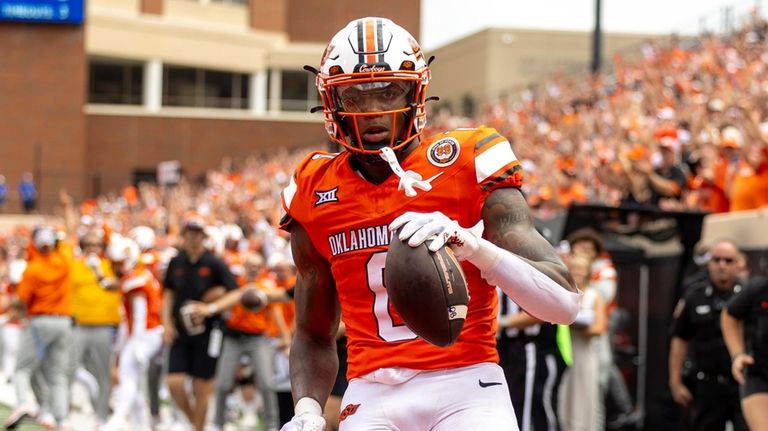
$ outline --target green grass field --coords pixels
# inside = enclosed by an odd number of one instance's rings
[[[25,418],[21,424],[15,430],[22,431],[45,431],[46,429],[36,424],[35,422],[28,418]],[[11,412],[11,408],[5,405],[0,404],[0,424],[2,424]]]

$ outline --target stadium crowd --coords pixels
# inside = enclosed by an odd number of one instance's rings
[[[200,230],[204,248],[226,265],[236,285],[258,289],[277,297],[276,291],[290,289],[295,276],[286,233],[277,228],[281,214],[280,191],[288,184],[296,163],[311,149],[301,148],[235,163],[228,159],[197,182],[185,179],[173,187],[144,183],[78,203],[61,191],[60,225],[31,230],[22,226],[0,236],[0,307],[3,311],[1,373],[16,386],[18,404],[6,426],[28,415],[52,429],[67,423],[70,389],[75,381],[88,389],[100,430],[163,428],[157,405],[158,364],[164,361],[178,331],[163,313],[163,290],[176,273],[166,273],[170,261],[182,251],[189,254],[191,232]],[[711,212],[740,211],[768,206],[768,23],[758,20],[728,36],[706,35],[666,46],[648,42],[637,61],[613,58],[612,72],[592,78],[561,76],[524,90],[519,101],[489,103],[476,118],[461,118],[441,111],[432,116],[426,132],[485,124],[507,136],[525,170],[524,190],[535,216],[545,219],[566,210],[574,202],[657,207],[664,210],[696,209]],[[199,300],[216,306],[207,313],[220,315],[224,339],[216,349],[206,346],[211,357],[225,357],[227,348],[262,352],[240,362],[242,354],[221,363],[209,392],[183,387],[179,390],[216,397],[216,414],[210,429],[221,429],[235,418],[244,426],[255,424],[253,413],[260,410],[268,430],[292,416],[285,364],[293,312],[289,301],[255,312],[224,300],[228,292]],[[605,294],[599,288],[584,307],[592,309],[574,330],[574,341],[588,347],[591,336],[606,340],[608,309],[617,291]],[[604,274],[606,263],[594,256],[569,260],[584,289]],[[583,420],[590,431],[605,428],[604,419],[579,417],[586,407],[565,401],[564,429]],[[190,409],[180,406],[173,419],[181,429],[204,429]],[[574,353],[574,359],[604,364],[604,356],[585,347]],[[599,379],[593,369],[565,379],[567,389],[583,378]],[[592,403],[601,403],[606,391],[595,386]],[[268,366],[258,363],[270,357],[280,359]],[[251,347],[243,339],[267,340]],[[500,326],[515,328],[507,316]],[[136,395],[147,389],[156,396]],[[590,403],[590,411],[602,411]]]

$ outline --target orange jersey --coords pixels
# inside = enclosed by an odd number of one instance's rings
[[[127,325],[130,331],[133,323],[132,316],[131,297],[135,294],[140,294],[146,297],[147,307],[146,328],[151,329],[161,325],[161,320],[160,316],[162,301],[162,292],[161,285],[148,269],[136,269],[124,276],[120,281],[123,297],[123,302],[126,315]]]
[[[440,211],[464,227],[472,227],[480,221],[483,203],[491,191],[501,187],[521,187],[522,169],[507,140],[493,129],[482,127],[475,129],[461,129],[436,135],[425,140],[401,162],[402,169],[415,171],[432,184],[432,191],[421,191],[414,197],[407,197],[398,188],[399,178],[394,174],[378,186],[365,180],[350,166],[350,152],[337,154],[313,153],[301,162],[291,182],[282,195],[283,205],[288,217],[304,227],[316,248],[330,263],[348,339],[348,379],[359,377],[380,368],[397,367],[425,370],[466,366],[483,362],[499,362],[495,347],[497,300],[495,289],[481,277],[478,269],[467,263],[463,264],[471,296],[468,313],[461,335],[455,344],[446,348],[437,347],[420,339],[403,324],[390,305],[383,282],[383,271],[390,238],[388,226],[396,217],[407,211],[424,212]]]

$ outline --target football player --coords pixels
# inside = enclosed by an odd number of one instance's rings
[[[460,129],[424,138],[426,92],[430,79],[429,63],[416,40],[405,30],[388,19],[372,17],[353,20],[332,38],[322,57],[316,78],[328,135],[348,151],[337,154],[314,153],[303,159],[281,197],[286,213],[281,226],[291,233],[291,246],[299,277],[296,287],[296,328],[290,362],[295,415],[283,431],[320,431],[326,424],[321,412],[333,384],[338,364],[335,338],[340,316],[347,326],[349,386],[343,397],[339,430],[433,430],[480,429],[488,431],[517,429],[515,416],[495,347],[497,297],[495,284],[532,315],[544,321],[569,324],[577,314],[580,294],[555,250],[536,232],[522,192],[522,168],[505,138],[491,128]],[[453,346],[442,348],[429,344],[405,326],[390,306],[382,278],[391,232],[402,227],[398,236],[415,247],[432,237],[431,250],[448,244],[462,263],[472,297],[461,336]],[[484,222],[484,233],[469,229]]]
[[[120,354],[118,367],[119,385],[115,392],[115,402],[113,415],[107,423],[102,427],[101,431],[114,431],[136,429],[136,425],[130,425],[130,418],[141,420],[149,419],[141,387],[146,378],[150,360],[161,348],[163,331],[160,315],[162,295],[161,286],[147,266],[139,265],[141,254],[138,245],[131,239],[114,234],[106,250],[107,257],[112,263],[115,274],[120,277],[119,283],[123,296],[124,309],[128,331],[128,337]]]

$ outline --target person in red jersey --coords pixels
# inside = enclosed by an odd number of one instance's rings
[[[354,20],[334,36],[323,54],[316,82],[323,104],[326,130],[332,140],[348,150],[338,154],[314,153],[305,157],[281,196],[286,214],[280,225],[291,233],[291,246],[298,273],[296,288],[296,326],[290,354],[291,380],[296,414],[282,431],[312,431],[324,429],[322,409],[333,385],[338,365],[335,338],[340,318],[345,322],[348,341],[348,388],[341,403],[340,430],[435,430],[481,429],[488,431],[517,429],[515,415],[495,348],[497,298],[494,286],[498,286],[529,313],[544,321],[569,324],[577,314],[580,294],[558,254],[535,230],[521,187],[523,171],[508,141],[493,129],[483,127],[455,130],[424,138],[426,90],[430,79],[429,65],[418,43],[408,32],[388,19],[371,17]],[[414,247],[434,237],[429,247],[435,250],[447,243],[462,262],[471,297],[462,334],[454,345],[442,349],[426,342],[404,325],[390,306],[382,278],[391,233],[397,229],[401,240]]]
[[[129,238],[113,235],[107,248],[106,255],[112,263],[115,274],[120,277],[119,284],[123,296],[124,312],[128,329],[128,336],[119,358],[119,385],[115,392],[115,403],[112,417],[100,430],[105,431],[140,428],[149,420],[148,411],[141,388],[146,379],[150,360],[160,349],[162,345],[163,327],[161,323],[162,291],[160,284],[148,267],[140,264],[141,253],[137,244]]]

